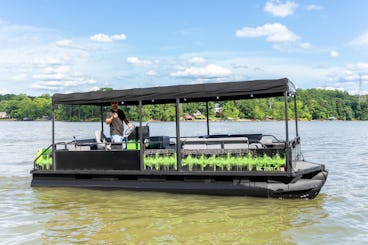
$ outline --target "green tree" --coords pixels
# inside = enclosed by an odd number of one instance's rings
[[[231,119],[230,118],[234,119],[238,119],[239,117],[240,112],[236,105],[237,104],[233,101],[225,101],[222,105],[223,113],[223,117],[227,119]]]

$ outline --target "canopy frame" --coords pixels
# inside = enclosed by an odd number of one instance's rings
[[[217,101],[247,99],[275,97],[283,96],[285,105],[285,117],[287,170],[290,174],[292,170],[291,158],[290,153],[288,115],[288,96],[294,96],[294,105],[296,128],[296,135],[299,136],[297,120],[296,93],[295,85],[286,77],[281,79],[244,81],[234,82],[210,83],[201,84],[167,86],[146,88],[138,88],[122,90],[98,91],[81,93],[61,94],[54,94],[52,98],[52,133],[53,155],[53,162],[54,170],[56,169],[55,156],[55,109],[58,104],[69,105],[99,105],[102,113],[102,107],[109,105],[113,101],[118,101],[125,105],[139,105],[139,126],[142,127],[142,106],[149,104],[164,104],[168,103],[175,104],[176,112],[176,145],[177,167],[178,171],[182,171],[180,148],[180,112],[179,107],[180,103],[201,102],[206,102],[206,115],[207,133],[209,136],[209,116],[208,101]],[[142,130],[139,129],[140,149],[144,149]],[[141,170],[143,170],[144,151],[140,151]],[[103,119],[101,114],[101,126],[103,131]]]

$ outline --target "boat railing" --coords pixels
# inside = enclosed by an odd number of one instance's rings
[[[211,137],[184,137],[180,139],[180,150],[178,153],[175,146],[163,149],[150,149],[143,145],[143,156],[142,170],[178,170],[178,164],[177,153],[181,154],[181,166],[203,166],[198,169],[206,170],[204,166],[212,166],[213,169],[240,171],[281,171],[286,168],[287,151],[285,141],[280,140],[272,135],[264,135],[262,136],[257,136],[260,140],[256,141],[254,137],[251,142],[248,138],[243,136]],[[68,157],[69,161],[74,161],[73,159],[79,157],[87,158],[97,153],[102,154],[106,157],[111,157],[119,152],[119,156],[124,158],[135,151],[140,155],[140,146],[139,142],[132,142],[131,148],[124,152],[121,144],[113,144],[110,142],[97,143],[95,139],[87,139],[85,140],[75,140],[68,142],[62,142],[56,143],[54,148],[55,152],[49,153],[50,158],[47,167],[36,163],[40,156],[34,160],[34,169],[51,170],[55,160],[56,159],[64,158]],[[297,138],[290,143],[290,148],[296,147],[301,140]],[[39,154],[44,155],[53,146],[51,145]],[[123,159],[114,159],[117,161],[123,164]],[[63,167],[58,164],[57,169]],[[52,161],[54,155],[58,156]],[[167,163],[171,167],[165,167]],[[277,167],[274,166],[277,160]],[[86,154],[82,152],[92,152]],[[105,166],[102,162],[101,167]],[[138,160],[137,164],[142,161]]]

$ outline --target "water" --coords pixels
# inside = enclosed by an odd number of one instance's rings
[[[244,197],[224,197],[125,191],[121,190],[107,191],[72,188],[30,188],[31,176],[29,172],[33,165],[34,156],[39,148],[47,146],[51,143],[51,122],[20,122],[0,121],[0,197],[0,244],[136,244],[363,244],[368,242],[368,148],[366,142],[368,138],[368,122],[343,122],[337,121],[315,122],[301,122],[299,126],[304,157],[311,162],[325,163],[329,171],[329,177],[320,194],[313,200],[285,200]],[[255,133],[274,134],[281,139],[285,139],[283,122],[211,122],[211,134],[232,133]],[[100,130],[100,123],[78,123],[56,122],[56,141],[67,141],[80,138],[93,138],[95,130]],[[191,122],[181,124],[181,134],[185,136],[206,134],[206,123]],[[150,123],[150,135],[164,135],[175,136],[175,123]],[[104,131],[108,136],[108,128]]]

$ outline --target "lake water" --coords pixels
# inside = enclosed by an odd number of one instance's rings
[[[30,188],[31,171],[35,154],[39,148],[48,146],[51,142],[51,122],[22,122],[0,121],[0,211],[0,240],[2,244],[139,244],[368,244],[368,122],[352,122],[330,121],[300,122],[299,127],[302,140],[302,149],[305,159],[313,162],[324,163],[329,171],[329,177],[320,194],[313,200],[286,200],[244,197],[229,197],[186,195],[146,192],[132,192],[120,190],[107,191],[71,188]],[[211,126],[211,134],[232,133],[254,133],[273,134],[284,140],[284,122],[213,122]],[[95,130],[100,128],[101,123],[78,123],[56,122],[56,141],[68,141],[77,138],[93,138]],[[175,123],[150,123],[150,136],[159,135],[175,136]],[[181,123],[181,134],[185,136],[206,134],[206,124],[202,122]]]

